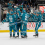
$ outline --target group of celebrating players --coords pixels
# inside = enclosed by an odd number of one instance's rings
[[[20,8],[19,8],[15,6],[13,6],[17,8],[10,9],[9,13],[8,11],[6,17],[2,22],[2,23],[5,22],[9,22],[9,27],[10,33],[10,37],[12,37],[12,29],[13,31],[13,37],[17,38],[18,36],[19,38],[19,28],[21,32],[20,31],[21,35],[21,38],[27,38],[27,22],[31,22],[32,21],[36,23],[35,30],[35,35],[32,36],[37,36],[38,38],[38,30],[41,25],[41,23],[43,19],[42,13],[39,11],[35,12],[31,12],[27,13],[25,7],[24,8],[22,4],[21,7],[22,5],[21,9],[22,9],[20,12]],[[15,32],[17,31],[17,36],[15,36]],[[8,8],[9,8],[9,7],[8,6]]]

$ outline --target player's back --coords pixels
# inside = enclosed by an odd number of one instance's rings
[[[28,13],[23,13],[22,16],[22,21],[26,21],[27,23],[28,19],[28,15],[29,17]]]

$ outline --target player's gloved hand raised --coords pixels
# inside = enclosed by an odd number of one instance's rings
[[[3,20],[2,23],[4,24]]]
[[[4,18],[2,22],[4,25]]]
[[[3,23],[7,21],[3,19],[2,23],[5,24]]]

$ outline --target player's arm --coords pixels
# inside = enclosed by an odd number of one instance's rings
[[[39,22],[42,22],[43,21],[43,17],[40,13],[39,20],[40,18]]]
[[[5,22],[9,22],[9,18],[8,17],[6,18],[2,21],[2,23]]]
[[[32,14],[37,15],[35,13]]]
[[[37,17],[39,14],[36,13]]]

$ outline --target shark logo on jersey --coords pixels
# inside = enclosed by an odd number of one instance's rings
[[[11,23],[13,19],[11,15],[9,18]]]

